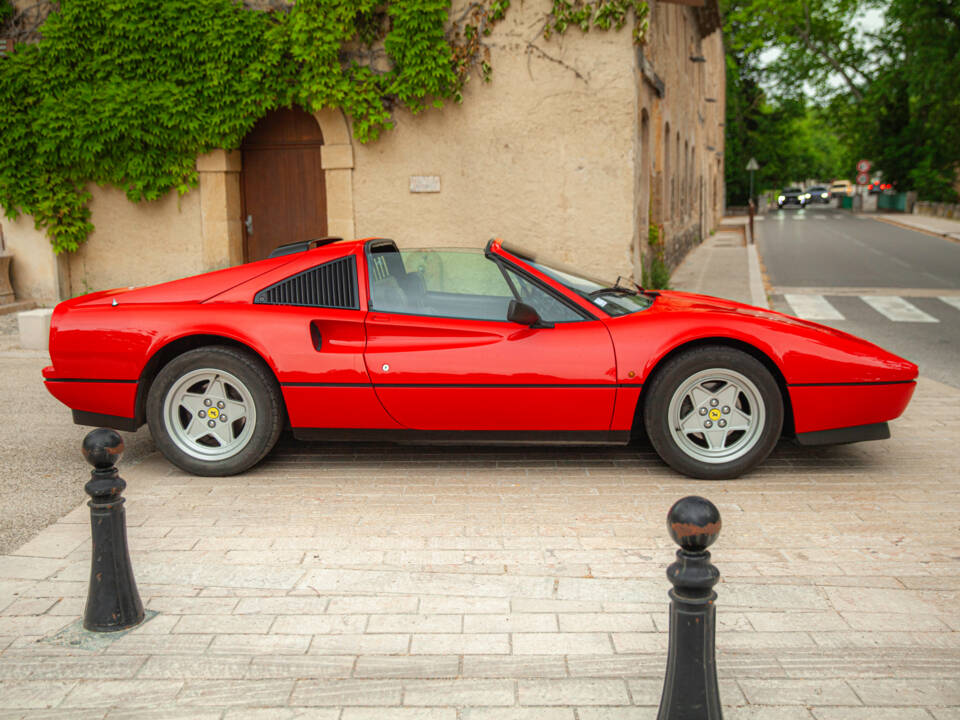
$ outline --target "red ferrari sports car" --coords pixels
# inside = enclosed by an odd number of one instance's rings
[[[242,473],[265,457],[286,426],[299,438],[475,443],[625,443],[642,428],[663,460],[680,472],[698,478],[734,478],[761,463],[784,433],[807,445],[889,438],[888,421],[901,415],[914,391],[917,366],[849,334],[778,313],[715,298],[596,281],[494,240],[482,251],[455,249],[400,250],[391,239],[343,240],[328,238],[280,247],[269,259],[150,287],[99,292],[62,302],[54,311],[50,336],[51,365],[42,371],[49,392],[72,409],[75,423],[133,431],[146,421],[159,448],[172,463],[198,476]]]

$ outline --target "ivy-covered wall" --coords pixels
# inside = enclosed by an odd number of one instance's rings
[[[414,113],[461,99],[464,85],[473,74],[488,80],[492,71],[486,39],[510,8],[510,0],[480,0],[450,15],[450,0],[302,0],[270,12],[253,12],[234,0],[63,0],[42,26],[42,41],[22,46],[0,68],[0,202],[9,217],[25,211],[47,232],[56,251],[75,250],[91,233],[88,183],[121,187],[132,201],[154,200],[172,188],[182,194],[196,184],[195,157],[214,148],[236,148],[255,121],[271,108],[296,104],[312,111],[337,107],[350,117],[358,141],[371,142],[392,125],[391,114],[398,106]],[[540,35],[561,34],[574,25],[582,31],[618,29],[632,20],[636,42],[642,38],[646,6],[642,0],[542,0]],[[15,22],[5,10],[4,25]]]
[[[353,11],[317,23],[296,13],[347,5],[335,0],[301,0],[279,13],[255,12],[229,0],[168,3],[189,14],[195,5],[210,13],[206,34],[168,22],[156,27],[149,13],[167,11],[139,0],[63,0],[64,12],[108,13],[133,8],[120,22],[129,29],[111,42],[125,44],[126,53],[112,53],[109,42],[85,37],[61,49],[87,79],[57,77],[59,97],[103,104],[112,117],[97,133],[99,113],[90,108],[75,114],[53,106],[49,89],[16,99],[51,137],[22,132],[10,142],[38,151],[46,164],[13,163],[0,144],[0,193],[11,190],[27,200],[12,207],[20,219],[3,221],[18,258],[38,244],[35,220],[61,250],[74,237],[79,249],[45,261],[40,276],[53,272],[68,294],[123,285],[155,282],[237,262],[243,251],[220,232],[228,225],[239,238],[240,213],[236,201],[239,155],[226,160],[231,172],[198,171],[198,159],[219,148],[235,147],[258,116],[288,102],[338,116],[342,128],[334,142],[339,165],[327,172],[328,203],[339,203],[333,233],[391,236],[406,246],[440,245],[478,246],[498,235],[579,266],[598,276],[640,275],[636,249],[650,226],[643,194],[654,195],[665,118],[697,147],[708,141],[701,131],[704,87],[687,81],[691,43],[678,18],[694,16],[689,9],[657,2],[653,17],[674,24],[651,45],[637,45],[638,35],[646,33],[647,6],[633,0],[597,0],[585,8],[559,0],[527,0],[522,3],[404,1],[350,4]],[[416,86],[422,67],[406,81],[399,78],[404,49],[387,43],[391,27],[426,21],[426,38],[438,26],[455,72]],[[637,66],[638,46],[655,59],[658,71],[670,80],[665,98],[654,99]],[[668,255],[693,237],[696,213],[686,206],[666,233]],[[40,83],[26,58],[51,52],[45,41],[0,63],[28,81]],[[440,177],[440,193],[411,194],[408,180],[416,174]],[[220,41],[235,21],[262,31],[227,47]],[[651,149],[641,154],[637,127],[641,111],[650,113]],[[138,76],[156,51],[177,56],[146,79]],[[106,52],[121,68],[108,73],[87,53]],[[54,201],[38,203],[28,188],[50,188]],[[413,6],[438,10],[434,15],[390,15]],[[313,103],[302,88],[317,87],[329,104]],[[200,103],[187,97],[192,83],[203,85]],[[132,40],[142,25],[152,28],[150,39]],[[654,171],[642,194],[637,177]],[[207,125],[207,115],[226,118],[215,128]],[[280,51],[266,41],[281,32]],[[211,251],[210,227],[221,233]],[[224,56],[218,60],[204,51],[209,45]],[[135,101],[124,107],[120,86]],[[687,171],[681,180],[693,188],[695,178]],[[269,79],[286,78],[281,92]],[[69,178],[67,185],[55,183],[58,172]],[[376,97],[366,91],[385,80]],[[29,185],[37,171],[46,178]],[[0,71],[0,87],[11,81]],[[334,41],[340,51],[323,50]]]

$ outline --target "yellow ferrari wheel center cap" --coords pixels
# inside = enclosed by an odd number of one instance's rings
[[[215,419],[219,416],[219,411],[216,407],[212,407],[208,409],[208,413],[207,413],[210,418]]]
[[[721,416],[721,412],[718,408],[714,408],[709,411],[709,418],[712,420],[718,420]]]

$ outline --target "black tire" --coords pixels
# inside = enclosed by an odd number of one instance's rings
[[[645,390],[643,421],[648,436],[655,450],[668,465],[687,476],[700,479],[733,479],[749,471],[765,459],[776,445],[782,431],[784,412],[783,401],[778,385],[768,369],[758,360],[745,352],[725,346],[703,346],[683,352],[658,369]],[[704,400],[698,407],[691,399],[695,393],[684,390],[695,387]],[[721,422],[725,428],[742,421],[748,429],[720,430]],[[703,394],[703,388],[713,388],[721,400],[715,404],[712,394]],[[709,434],[697,424],[705,424],[711,422]],[[671,428],[671,413],[676,421],[676,427]],[[730,397],[737,397],[733,405],[728,404]],[[680,420],[690,423],[681,429]],[[757,406],[751,407],[751,397]]]
[[[153,439],[160,450],[170,462],[189,473],[202,476],[226,476],[243,472],[260,462],[276,444],[283,426],[283,405],[279,385],[272,373],[259,358],[235,348],[223,346],[209,346],[188,351],[174,359],[161,369],[151,386],[146,403],[146,416]],[[192,413],[175,402],[172,394],[170,404],[166,404],[168,396],[177,387],[177,392],[194,377],[202,378],[202,373],[207,370],[224,374],[221,384],[226,393],[224,407],[253,408],[249,413],[227,423],[232,429],[225,431],[216,423],[215,428],[237,438],[220,448],[213,431],[196,441],[185,438],[193,420]],[[190,389],[199,388],[201,393],[212,392],[201,378]],[[209,453],[222,452],[223,456],[204,457],[204,443],[210,446]],[[187,392],[188,401],[204,396]],[[205,423],[214,422],[205,416],[206,408],[201,408]],[[215,410],[216,404],[209,410],[225,416],[226,411]],[[180,431],[171,424],[180,421]]]

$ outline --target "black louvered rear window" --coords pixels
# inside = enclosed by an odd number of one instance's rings
[[[359,309],[355,256],[348,256],[316,267],[283,280],[258,292],[253,300],[255,304],[264,304]]]

